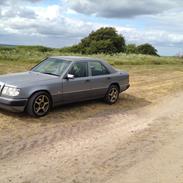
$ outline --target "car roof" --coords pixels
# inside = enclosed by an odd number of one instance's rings
[[[77,61],[102,61],[102,60],[95,58],[86,57],[72,56],[52,56],[48,58],[53,58],[63,60],[72,61],[76,62]]]

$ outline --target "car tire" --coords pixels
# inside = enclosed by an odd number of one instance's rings
[[[50,97],[48,94],[49,93],[43,92],[38,92],[34,94],[33,94],[29,100],[27,106],[26,110],[29,115],[33,117],[42,117],[48,114],[50,110],[51,106],[51,102]]]
[[[116,103],[119,98],[119,87],[116,85],[110,85],[110,86],[106,94],[104,100],[105,98],[105,102],[109,104],[113,104]]]

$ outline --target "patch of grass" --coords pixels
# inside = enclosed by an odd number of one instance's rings
[[[17,47],[0,47],[0,65],[5,64],[16,65],[22,63],[20,64],[31,65],[37,63],[41,60],[45,58],[45,57],[59,55],[73,55],[82,56],[79,54],[67,53],[63,53],[63,51],[59,49],[53,49],[45,47],[39,46],[19,46]],[[160,57],[143,55],[131,54],[128,55],[120,53],[121,54],[109,55],[102,54],[94,55],[83,55],[86,56],[103,59],[108,61],[111,64],[115,66],[122,65],[172,65],[176,64],[180,65],[183,64],[183,58],[179,57]]]
[[[106,60],[113,65],[170,65],[179,64],[183,64],[183,59],[182,59],[175,57],[158,57],[154,56],[140,55],[133,54],[129,55],[123,54],[120,54],[112,56],[106,55],[99,55],[99,57],[104,59]]]

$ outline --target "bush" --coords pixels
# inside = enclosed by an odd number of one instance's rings
[[[128,44],[126,47],[126,53],[129,54],[134,54],[138,53],[137,48],[138,47],[134,44]]]
[[[1,48],[0,46],[0,51],[11,51],[15,49],[15,47],[2,46]]]
[[[122,52],[125,52],[125,40],[122,35],[119,35],[116,30],[115,28],[109,27],[104,27],[106,28],[101,28],[96,31],[91,32],[88,37],[86,37],[83,39],[81,41],[78,45],[75,45],[70,48],[71,51],[76,53],[89,54],[96,54],[101,53],[110,54]]]
[[[150,55],[159,56],[157,53],[157,50],[150,44],[146,43],[146,44],[139,45],[137,48],[137,52],[140,54]]]
[[[18,51],[19,50],[31,51],[44,52],[42,53],[47,52],[54,50],[51,48],[50,48],[42,46],[18,46],[16,47]]]

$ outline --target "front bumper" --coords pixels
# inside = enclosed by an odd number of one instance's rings
[[[27,101],[29,100],[25,99],[14,99],[2,97],[0,97],[0,108],[3,109],[13,112],[22,112],[24,111],[27,104]]]

